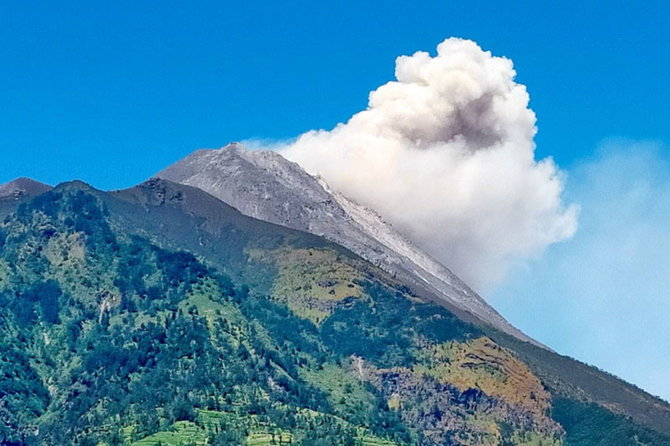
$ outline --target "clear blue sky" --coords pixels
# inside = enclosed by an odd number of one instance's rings
[[[122,188],[136,183],[197,148],[221,146],[230,141],[251,138],[287,138],[312,128],[329,128],[365,106],[368,92],[393,77],[394,57],[420,50],[434,51],[435,45],[450,35],[472,39],[493,53],[514,59],[519,81],[529,86],[532,107],[538,115],[538,157],[552,155],[563,167],[593,150],[601,139],[612,136],[668,140],[670,93],[667,83],[670,46],[667,3],[608,2],[596,7],[592,2],[562,2],[553,6],[537,6],[537,2],[383,2],[290,1],[286,2],[182,2],[159,1],[69,2],[0,2],[0,182],[26,175],[52,184],[78,177],[100,188]]]
[[[537,157],[553,156],[568,175],[566,201],[582,205],[580,229],[574,239],[549,249],[543,257],[520,266],[489,298],[513,323],[557,350],[596,364],[670,400],[670,385],[664,372],[670,369],[670,299],[666,296],[670,285],[670,167],[666,153],[670,136],[670,33],[668,29],[669,3],[658,1],[637,2],[345,2],[325,1],[221,2],[123,1],[107,2],[0,2],[0,183],[25,175],[52,184],[77,178],[103,189],[130,187],[199,147],[220,147],[230,141],[254,138],[284,139],[310,129],[330,128],[365,107],[369,91],[393,78],[394,58],[419,50],[434,51],[435,45],[450,36],[470,38],[495,55],[511,57],[518,73],[517,81],[527,85],[538,120]]]

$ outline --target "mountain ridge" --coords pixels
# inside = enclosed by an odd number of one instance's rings
[[[375,212],[356,203],[339,193],[331,190],[322,179],[311,176],[298,165],[271,151],[248,151],[239,143],[232,143],[220,149],[200,149],[157,173],[156,177],[197,187],[213,195],[249,216],[322,236],[349,249],[435,300],[445,302],[524,341],[548,348],[520,331],[503,318],[498,312],[447,268],[417,247],[396,231]]]
[[[52,189],[52,186],[40,182],[26,177],[20,177],[0,185],[0,200],[4,199],[15,200],[19,199],[25,196],[35,196]]]
[[[506,351],[490,350],[507,363],[507,371],[467,371],[458,387],[438,374],[443,395],[434,394],[432,379],[420,374],[419,363],[433,364],[409,348],[423,335],[429,345],[450,342],[464,354],[492,348],[476,327],[461,321],[442,308],[412,296],[385,273],[347,250],[317,236],[249,218],[201,190],[160,180],[152,180],[130,190],[106,193],[79,182],[68,182],[23,204],[0,225],[0,299],[9,311],[0,322],[3,339],[16,353],[27,356],[20,374],[34,393],[17,392],[10,375],[0,374],[0,393],[12,411],[0,411],[0,440],[4,439],[3,422],[16,426],[23,437],[41,444],[64,444],[75,438],[99,444],[149,440],[171,426],[174,432],[187,421],[211,437],[218,431],[206,426],[206,417],[231,418],[253,430],[271,426],[297,438],[307,438],[312,431],[320,432],[316,438],[364,438],[376,435],[384,441],[405,444],[421,440],[394,411],[382,408],[395,398],[405,399],[406,417],[417,417],[408,411],[433,399],[440,414],[411,418],[422,425],[437,423],[421,444],[438,444],[455,437],[480,439],[491,445],[499,434],[498,422],[515,422],[505,436],[529,435],[550,440],[561,436],[561,427],[544,412],[550,397],[523,364]],[[209,246],[221,255],[204,264],[187,251],[168,251],[154,243],[162,239],[188,246]],[[332,373],[357,390],[359,400],[333,399]],[[527,390],[506,386],[496,373],[525,377]],[[365,385],[355,383],[351,360],[363,366]],[[254,281],[254,273],[272,282],[271,295],[257,294],[265,285]],[[165,408],[146,421],[144,400]],[[490,395],[467,390],[478,375]],[[493,424],[478,426],[465,409],[476,412]],[[172,369],[182,384],[175,388],[171,379],[158,377]],[[313,289],[305,294],[288,281],[295,279]],[[412,399],[411,388],[424,391],[423,401]],[[216,394],[231,399],[236,404],[217,403]],[[227,271],[241,279],[246,271],[249,285],[229,277]],[[154,395],[143,392],[136,382],[150,387]],[[311,317],[314,303],[323,317]],[[299,419],[298,424],[281,421],[290,416]],[[410,318],[398,318],[399,305]],[[448,429],[452,422],[460,426],[455,434]],[[320,429],[308,421],[318,415]],[[0,358],[0,370],[10,367]],[[440,355],[439,365],[449,359]],[[218,274],[209,264],[219,265]],[[258,412],[269,414],[258,420]],[[183,241],[184,232],[193,237]]]
[[[216,429],[206,426],[225,426],[238,443],[262,436],[271,444],[270,431],[309,445],[313,411],[318,413],[320,437],[359,439],[374,437],[376,444],[412,444],[627,445],[636,442],[652,446],[670,444],[670,405],[617,378],[496,330],[481,328],[418,296],[387,273],[340,246],[315,235],[254,219],[200,189],[155,178],[125,191],[102,192],[75,180],[36,197],[22,200],[16,210],[0,223],[0,299],[8,310],[0,320],[4,348],[21,361],[0,359],[0,398],[24,418],[14,417],[0,406],[0,439],[8,433],[2,426],[18,426],[30,437],[35,425],[48,438],[71,438],[141,445],[216,439]],[[186,394],[172,387],[165,368],[181,377]],[[235,372],[219,375],[217,371],[234,366]],[[298,417],[298,424],[286,424],[286,417]],[[135,381],[153,390],[144,392]],[[39,444],[66,444],[66,440]]]

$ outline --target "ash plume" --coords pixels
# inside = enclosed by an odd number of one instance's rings
[[[529,96],[524,86],[515,82],[515,72],[511,59],[494,56],[469,40],[450,38],[439,44],[435,56],[421,51],[396,59],[395,79],[370,92],[368,107],[332,129],[309,131],[290,143],[278,144],[273,147],[311,173],[320,175],[335,189],[376,210],[400,231],[456,272],[476,289],[485,291],[499,281],[510,263],[539,254],[546,246],[572,236],[577,228],[577,207],[565,205],[562,200],[563,181],[561,172],[551,159],[535,160],[536,116],[528,106]]]

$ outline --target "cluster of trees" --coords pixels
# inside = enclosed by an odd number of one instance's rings
[[[21,237],[2,237],[2,258],[9,260],[16,273],[0,299],[11,311],[0,319],[3,342],[12,347],[4,351],[0,363],[0,379],[0,443],[69,444],[117,443],[123,439],[122,426],[132,426],[134,440],[168,428],[178,420],[198,421],[198,408],[237,414],[237,429],[220,428],[212,439],[221,444],[239,443],[250,429],[249,420],[293,432],[306,444],[352,444],[356,432],[335,418],[324,392],[300,378],[299,369],[344,357],[322,342],[322,332],[310,322],[294,316],[285,306],[250,291],[246,284],[235,284],[228,276],[211,270],[189,253],[165,251],[143,238],[115,233],[109,222],[107,211],[93,195],[80,191],[46,193],[31,203],[22,205],[16,215],[4,223],[3,230],[20,227]],[[28,245],[41,253],[52,237],[76,232],[84,234],[87,249],[84,267],[70,273],[82,283],[75,295],[67,294],[43,255],[31,264],[24,252]],[[182,302],[205,280],[215,283],[219,293],[209,297],[217,303],[235,306],[243,317],[232,320],[224,314],[199,314],[197,307],[184,308]],[[370,414],[359,417],[381,432],[400,419],[382,421]],[[100,291],[94,284],[111,283],[114,288]],[[304,415],[306,409],[323,416]],[[100,295],[109,300],[104,307]]]
[[[481,332],[476,327],[461,321],[445,309],[430,304],[411,302],[403,294],[378,283],[367,283],[362,283],[366,295],[370,297],[370,301],[365,300],[359,301],[350,306],[339,307],[321,326],[321,336],[332,350],[343,356],[355,355],[363,357],[383,367],[396,366],[411,366],[415,361],[413,354],[413,345],[415,334],[419,332],[439,342],[454,340],[461,341],[480,336]]]
[[[338,307],[320,326],[295,316],[286,306],[208,266],[189,253],[168,251],[141,237],[124,234],[110,223],[109,213],[94,194],[75,189],[47,193],[22,206],[0,225],[0,260],[12,270],[0,289],[0,340],[0,444],[120,444],[128,434],[123,428],[132,426],[132,441],[169,428],[177,421],[191,421],[208,430],[210,444],[241,444],[257,425],[292,433],[294,441],[310,445],[353,445],[361,442],[353,425],[403,444],[422,442],[421,432],[408,426],[407,414],[433,403],[428,398],[403,412],[390,409],[383,391],[368,383],[357,390],[373,403],[356,405],[354,411],[337,411],[329,402],[329,390],[307,382],[303,369],[318,370],[326,363],[343,364],[354,354],[382,368],[413,366],[417,331],[436,342],[474,338],[482,332],[439,307],[405,298],[406,291],[375,282],[360,282],[367,297]],[[566,429],[568,442],[586,445],[596,429],[614,445],[634,437],[647,444],[666,444],[670,441],[596,406],[557,398],[553,415]],[[56,270],[45,254],[52,238],[76,233],[82,235],[86,248],[84,263],[67,271]],[[207,283],[217,291],[200,298],[209,300],[204,308],[184,303]],[[203,409],[227,415],[213,428],[205,427],[200,416]],[[241,240],[232,240],[235,266],[240,267]],[[265,275],[270,269],[264,268],[256,275]]]
[[[38,282],[27,287],[22,291],[20,299],[2,299],[8,302],[16,317],[19,325],[28,325],[34,323],[41,315],[41,320],[49,324],[55,324],[59,322],[60,300],[62,292],[57,282],[53,280],[47,280]]]
[[[569,445],[593,446],[606,444],[613,446],[623,446],[630,445],[631,438],[636,440],[637,444],[652,445],[665,445],[670,444],[670,437],[644,428],[622,415],[615,414],[594,403],[581,402],[561,397],[556,397],[552,408],[553,416],[564,428],[566,432],[565,442]]]

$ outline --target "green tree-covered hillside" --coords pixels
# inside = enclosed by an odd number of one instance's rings
[[[80,183],[67,184],[16,205],[0,226],[0,443],[45,445],[332,444],[389,445],[393,444],[536,445],[581,444],[585,435],[596,444],[612,444],[608,438],[654,445],[670,444],[669,437],[625,413],[614,414],[595,402],[587,390],[570,392],[550,379],[553,368],[535,365],[532,354],[501,346],[494,332],[461,320],[447,309],[433,304],[354,255],[319,238],[247,218],[202,192],[154,181],[139,188],[113,194],[96,191]]]

